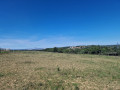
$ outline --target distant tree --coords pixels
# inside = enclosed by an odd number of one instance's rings
[[[58,48],[56,47],[54,47],[53,50],[53,52],[58,52]]]
[[[63,53],[63,48],[58,48],[58,52],[60,53]]]

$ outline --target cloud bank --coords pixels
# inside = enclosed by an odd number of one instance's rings
[[[93,42],[87,41],[75,40],[74,38],[68,37],[49,37],[51,38],[46,38],[39,40],[25,39],[0,39],[0,47],[3,48],[18,49],[24,49],[39,48],[43,48],[58,47],[70,46],[83,45],[92,45],[105,44],[109,44],[112,42],[107,43],[98,41]]]

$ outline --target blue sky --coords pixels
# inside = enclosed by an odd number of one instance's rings
[[[21,48],[40,48],[53,47],[58,46],[56,47],[67,46],[83,45],[100,44],[113,44],[120,43],[120,0],[0,0],[0,47],[5,48],[16,48],[14,49]]]

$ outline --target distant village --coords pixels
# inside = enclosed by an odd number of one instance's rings
[[[69,47],[69,49],[83,49],[87,47],[88,46],[73,46]]]

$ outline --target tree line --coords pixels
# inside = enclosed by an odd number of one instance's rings
[[[81,54],[89,54],[104,55],[112,55],[116,56],[120,55],[120,46],[116,45],[105,45],[107,46],[103,45],[105,46],[97,45],[89,45],[91,46],[86,46],[86,47],[81,49],[77,48],[71,49],[73,48],[67,47],[56,48],[58,47],[51,48],[47,48],[43,50],[45,51],[51,52],[66,53]]]

